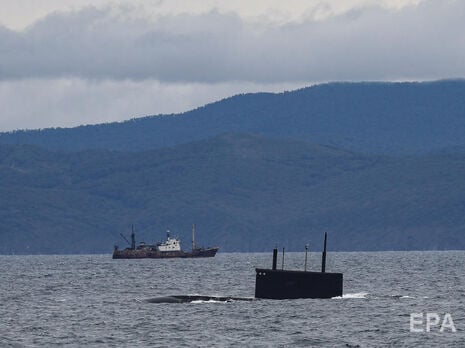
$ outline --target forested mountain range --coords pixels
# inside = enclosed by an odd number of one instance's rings
[[[290,250],[303,250],[303,245],[309,241],[311,250],[320,250],[322,232],[329,231],[331,250],[364,250],[465,249],[465,154],[447,152],[424,155],[396,156],[363,154],[330,146],[245,133],[226,133],[211,138],[159,149],[139,151],[89,150],[73,152],[48,150],[34,145],[0,145],[0,253],[76,253],[111,252],[114,244],[125,245],[118,233],[130,234],[131,225],[135,224],[137,239],[148,242],[163,239],[167,228],[181,238],[185,248],[189,248],[191,223],[197,223],[198,244],[219,246],[222,251],[270,251],[276,243]]]
[[[50,149],[76,151],[87,149],[103,149],[123,151],[141,151],[177,145],[210,138],[227,132],[244,132],[282,139],[292,139],[333,146],[361,153],[397,155],[414,154],[424,154],[465,146],[465,80],[449,80],[451,81],[388,83],[333,83],[318,85],[294,91],[274,94],[270,93],[259,93],[239,95],[210,104],[182,114],[153,116],[134,119],[124,122],[66,128],[15,131],[0,134],[0,143],[11,144],[32,144]]]

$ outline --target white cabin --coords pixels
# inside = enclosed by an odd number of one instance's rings
[[[163,252],[174,251],[181,251],[181,248],[179,239],[175,238],[170,238],[169,233],[168,231],[168,234],[167,239],[165,242],[161,243],[157,246],[159,251]]]

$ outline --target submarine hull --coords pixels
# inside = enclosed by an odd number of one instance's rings
[[[342,273],[313,272],[284,270],[262,269],[256,268],[256,280],[255,297],[266,299],[286,299],[309,298],[329,298],[342,296],[343,290],[343,277]]]

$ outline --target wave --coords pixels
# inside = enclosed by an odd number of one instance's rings
[[[193,304],[212,303],[225,303],[233,301],[234,300],[230,300],[222,301],[216,300],[210,299],[212,300],[196,300],[189,302]]]
[[[342,298],[341,296],[334,297],[331,299],[366,299],[368,295],[368,293],[366,292],[361,292],[357,293],[353,293],[343,294]]]
[[[171,295],[169,296],[165,296],[148,299],[147,298],[146,302],[153,303],[212,303],[238,301],[252,301],[256,298],[246,297],[242,297],[220,296],[214,296],[192,295]]]

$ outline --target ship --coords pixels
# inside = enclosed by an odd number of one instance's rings
[[[218,247],[209,247],[205,248],[196,246],[195,239],[195,225],[192,226],[192,251],[182,251],[180,240],[177,238],[171,238],[169,230],[167,232],[167,239],[163,242],[159,242],[153,245],[142,242],[136,247],[134,228],[132,228],[131,238],[131,242],[130,244],[122,234],[121,236],[131,245],[124,249],[119,249],[117,245],[114,248],[112,258],[115,259],[135,259],[152,258],[156,259],[161,258],[195,258],[214,257],[219,249]]]

